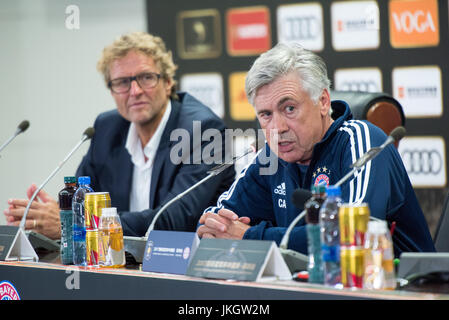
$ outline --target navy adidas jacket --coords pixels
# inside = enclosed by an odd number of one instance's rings
[[[255,160],[242,170],[229,190],[223,193],[218,199],[217,206],[205,210],[215,212],[223,207],[231,210],[240,216],[250,216],[252,227],[245,232],[244,239],[255,239],[272,240],[279,244],[288,226],[303,208],[296,208],[291,201],[293,191],[298,188],[310,189],[312,185],[325,181],[329,186],[334,184],[350,171],[350,165],[364,153],[372,147],[380,146],[387,137],[381,129],[366,121],[352,120],[352,114],[347,104],[342,101],[332,101],[333,114],[340,114],[333,123],[321,141],[315,145],[312,159],[303,177],[297,163],[288,163],[276,157],[278,164],[277,171],[271,175],[261,175],[260,170],[268,166],[265,159],[270,152],[268,145],[260,151]],[[393,237],[395,257],[404,251],[435,251],[429,229],[399,154],[394,146],[391,144],[374,159],[366,164],[365,169],[358,175],[347,180],[341,187],[343,201],[349,203],[368,203],[372,216],[385,220],[390,224],[395,220],[396,226]],[[288,248],[307,254],[307,241],[304,218],[291,232]]]

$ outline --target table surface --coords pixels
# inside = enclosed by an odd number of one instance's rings
[[[230,299],[234,300],[245,299],[255,300],[274,299],[333,299],[364,299],[421,300],[449,300],[449,295],[433,293],[423,293],[397,290],[389,291],[354,289],[345,288],[339,289],[319,285],[287,280],[265,279],[258,282],[249,282],[198,278],[182,275],[147,272],[135,269],[121,268],[117,269],[105,268],[88,268],[73,266],[67,266],[55,263],[33,262],[17,261],[19,262],[0,262],[0,281],[8,281],[16,287],[22,299],[110,299],[115,297],[119,299],[185,299],[189,300],[206,299]],[[80,289],[76,290],[68,290],[67,283],[75,271],[79,271]],[[115,291],[116,296],[110,290]]]

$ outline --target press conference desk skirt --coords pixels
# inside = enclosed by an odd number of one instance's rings
[[[382,292],[363,290],[335,289],[317,285],[296,282],[292,280],[269,280],[261,282],[249,282],[196,278],[180,275],[153,273],[130,269],[113,269],[101,268],[93,270],[51,263],[18,261],[20,262],[0,262],[0,282],[7,282],[15,288],[20,299],[73,300],[116,299],[125,300],[129,299],[138,300],[142,299],[151,300],[296,300],[375,299],[391,299],[400,300],[405,299],[418,300],[449,299],[448,295],[399,291],[388,291]]]

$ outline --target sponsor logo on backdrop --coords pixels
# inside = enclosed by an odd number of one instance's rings
[[[178,53],[182,59],[216,58],[221,54],[221,30],[220,15],[218,10],[212,9],[202,10],[182,11],[178,14],[177,21],[177,37]]]
[[[442,187],[446,186],[446,160],[445,143],[443,137],[405,137],[399,144],[398,150],[400,154],[407,172],[414,187]]]
[[[280,42],[297,42],[307,49],[314,51],[320,51],[324,49],[323,16],[323,12],[321,4],[317,3],[310,3],[306,4],[302,4],[282,5],[277,8],[277,18],[278,40]]]
[[[253,121],[256,117],[255,111],[254,109],[247,99],[245,91],[245,79],[247,72],[235,72],[230,74],[229,78],[230,112],[231,118],[235,121]]]
[[[229,54],[233,56],[244,55],[256,55],[266,51],[271,48],[271,31],[269,8],[262,6],[255,6],[257,7],[234,8],[228,10],[226,15],[227,31],[227,49]]]
[[[378,48],[380,43],[379,26],[379,9],[376,1],[340,1],[331,3],[332,39],[332,44],[335,50],[340,51],[366,49],[373,49]]]
[[[334,86],[335,90],[344,91],[352,91],[375,92],[382,92],[382,74],[380,69],[376,68],[350,68],[346,69],[336,69],[334,76]]]
[[[439,36],[438,5],[437,0],[411,0],[407,1],[395,0],[389,1],[389,13],[390,41],[392,46],[396,48],[409,47],[435,46],[439,44]]]
[[[401,156],[406,159],[407,165],[407,171],[411,174],[431,174],[436,175],[441,172],[443,163],[441,155],[438,150],[434,149],[406,149],[402,151]]]
[[[189,93],[214,111],[219,117],[224,118],[224,107],[223,84],[223,80],[221,74],[217,73],[199,73],[197,74],[186,74],[181,77],[180,82],[180,89]]]
[[[0,300],[21,300],[20,296],[13,284],[8,281],[3,281],[1,282],[0,283]]]
[[[392,73],[393,95],[403,106],[405,116],[410,118],[425,117],[437,117],[441,116],[443,111],[441,69],[437,66],[419,66],[415,67],[400,67],[394,68]]]

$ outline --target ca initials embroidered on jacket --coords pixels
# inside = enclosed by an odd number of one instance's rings
[[[286,195],[286,191],[285,182],[283,182],[274,189],[274,193],[279,195],[284,196]],[[278,200],[278,204],[279,208],[286,208],[286,200],[281,198],[279,199]]]

